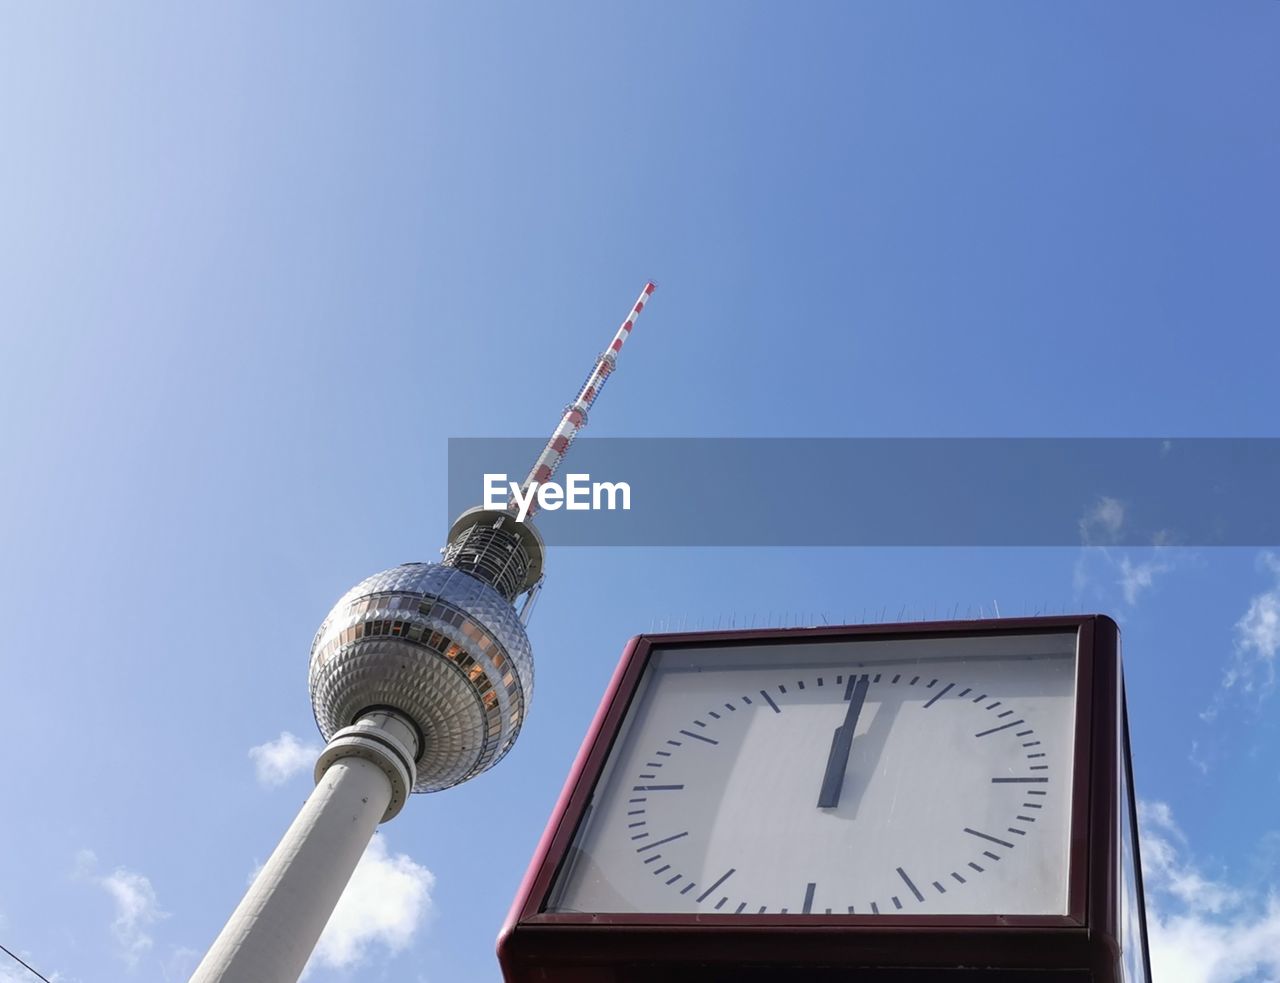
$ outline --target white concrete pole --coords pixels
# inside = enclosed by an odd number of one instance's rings
[[[417,732],[393,710],[366,713],[357,724],[339,731],[326,747],[316,766],[317,786],[194,973],[190,983],[296,983],[377,825],[399,812],[414,781],[413,762],[417,756]]]

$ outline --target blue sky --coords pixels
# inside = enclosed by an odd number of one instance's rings
[[[1,790],[0,941],[64,983],[185,979],[309,790],[280,735],[316,743],[306,691],[307,646],[331,602],[361,577],[406,560],[434,558],[443,538],[445,440],[456,437],[544,434],[648,276],[661,284],[591,421],[592,436],[1273,436],[1277,419],[1275,273],[1280,254],[1277,2],[905,3],[434,5],[7,5],[0,13],[0,582],[8,633],[0,651],[0,697],[11,749]],[[735,613],[791,621],[962,612],[1108,611],[1122,622],[1162,983],[1280,978],[1280,732],[1270,678],[1280,642],[1280,560],[1259,549],[557,550],[532,628],[539,696],[509,759],[468,786],[416,800],[379,834],[363,883],[402,902],[385,918],[355,904],[311,980],[498,981],[492,942],[625,639],[658,623],[698,625]]]

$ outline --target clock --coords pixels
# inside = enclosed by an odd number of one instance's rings
[[[1098,970],[1093,944],[1127,931],[1128,979],[1145,961],[1145,930],[1140,919],[1114,917],[1125,886],[1139,885],[1131,814],[1119,721],[1117,634],[1110,619],[1078,618],[655,636],[631,644],[503,937],[501,951],[509,979],[573,979],[566,964],[545,977],[520,975],[531,951],[534,965],[553,964],[558,930],[567,964],[580,963],[591,939],[615,952],[582,980],[648,979],[659,967],[678,978],[681,967],[725,966],[733,979],[819,978],[826,969],[937,965],[938,971],[994,962],[1040,972],[1065,964]],[[1114,935],[1089,931],[1108,919],[1117,921]],[[932,941],[929,951],[911,940],[916,932]]]
[[[850,638],[834,642],[657,648],[592,799],[586,820],[546,911],[825,914],[1066,914],[1076,663],[1076,632],[915,639]]]

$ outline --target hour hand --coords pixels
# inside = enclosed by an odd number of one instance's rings
[[[843,724],[834,731],[818,802],[818,808],[833,808],[838,805],[853,738],[869,684],[868,675],[857,677],[850,676],[846,689],[845,699],[849,702]]]

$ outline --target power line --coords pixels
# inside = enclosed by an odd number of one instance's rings
[[[27,963],[12,951],[0,944],[0,950],[30,972],[37,978],[45,983],[53,983],[49,979]]]

